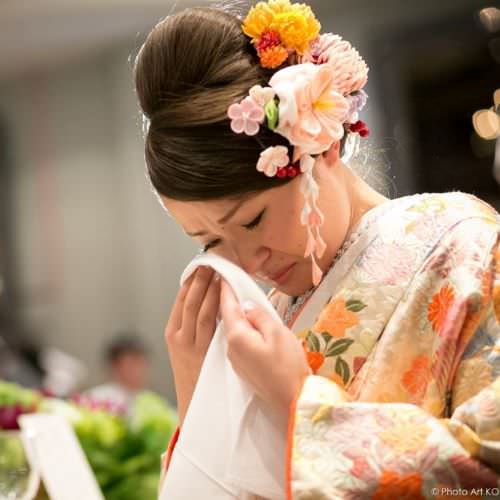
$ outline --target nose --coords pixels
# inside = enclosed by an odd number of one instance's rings
[[[248,241],[241,241],[239,242],[235,242],[235,251],[239,266],[243,268],[249,275],[255,275],[263,268],[264,264],[271,255],[271,251],[269,248],[259,245],[255,245]]]

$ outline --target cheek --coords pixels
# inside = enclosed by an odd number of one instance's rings
[[[300,221],[300,214],[303,206],[298,207],[293,204],[287,203],[286,208],[282,210],[278,209],[266,225],[265,231],[263,231],[263,244],[274,250],[276,250],[293,255],[299,255],[305,250],[306,234],[306,230]]]

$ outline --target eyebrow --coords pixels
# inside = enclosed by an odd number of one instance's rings
[[[217,221],[218,224],[224,224],[230,220],[244,203],[246,202],[248,198],[243,198],[228,211],[223,217],[218,220]],[[206,235],[207,233],[206,231],[186,232],[187,235],[193,237]]]

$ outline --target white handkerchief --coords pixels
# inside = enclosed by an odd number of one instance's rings
[[[161,500],[189,500],[197,498],[214,499],[247,499],[259,497],[272,500],[285,499],[285,461],[287,424],[286,416],[277,413],[262,402],[247,385],[235,374],[226,356],[226,341],[223,322],[219,324],[209,348],[162,487]],[[181,278],[182,284],[199,265],[212,267],[230,284],[240,303],[249,300],[266,308],[277,321],[281,320],[263,292],[244,271],[223,258],[212,255],[204,255],[193,260],[186,268]]]

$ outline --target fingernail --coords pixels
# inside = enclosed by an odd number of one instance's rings
[[[219,273],[215,273],[215,281],[219,281],[220,280],[220,276]]]
[[[243,311],[247,312],[252,310],[255,308],[255,304],[251,301],[247,300],[248,301],[243,302],[242,307]]]

